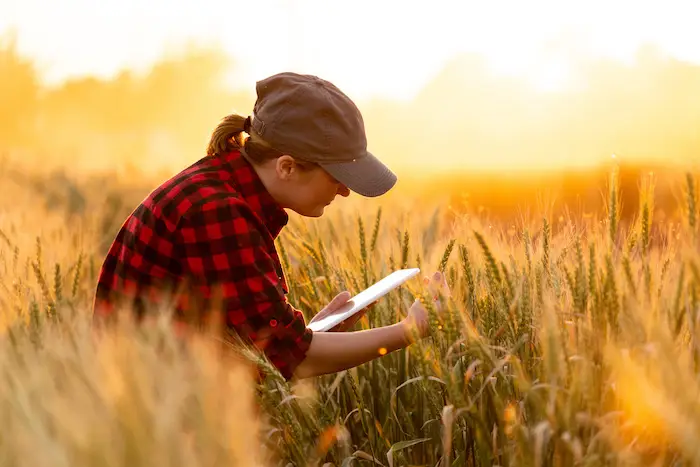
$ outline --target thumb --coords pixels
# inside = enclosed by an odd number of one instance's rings
[[[330,311],[334,310],[339,307],[348,302],[351,297],[350,291],[343,291],[334,297],[328,305],[323,309]]]

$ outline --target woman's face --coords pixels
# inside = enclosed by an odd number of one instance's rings
[[[276,164],[277,180],[279,189],[277,198],[283,206],[292,210],[303,216],[310,217],[319,217],[324,213],[325,207],[332,203],[337,195],[348,197],[351,191],[344,185],[338,181],[320,166],[296,161],[288,156],[278,158]]]

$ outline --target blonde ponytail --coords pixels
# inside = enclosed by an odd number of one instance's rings
[[[283,153],[274,149],[251,129],[251,119],[237,114],[230,114],[222,119],[212,133],[207,148],[207,156],[222,156],[235,150],[241,149],[245,149],[245,156],[253,165],[261,164],[279,157],[283,155]],[[304,168],[308,164],[299,163],[300,167]],[[249,135],[244,138],[243,133]]]
[[[237,114],[232,114],[223,118],[211,135],[207,148],[207,156],[220,156],[230,152],[243,146],[244,142],[241,137],[241,133],[245,131],[247,118]]]

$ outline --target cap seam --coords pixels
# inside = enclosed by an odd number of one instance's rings
[[[333,144],[329,129],[329,120],[331,116],[329,110],[326,105],[323,109],[323,120],[324,124],[323,128],[324,148],[324,156],[329,157],[330,155],[330,149]],[[327,99],[330,100],[330,95],[328,89],[321,83],[319,83]]]

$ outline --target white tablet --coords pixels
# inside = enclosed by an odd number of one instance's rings
[[[335,312],[314,323],[310,323],[307,327],[313,331],[327,331],[363,309],[369,305],[415,276],[420,272],[419,268],[397,270],[356,295]]]

